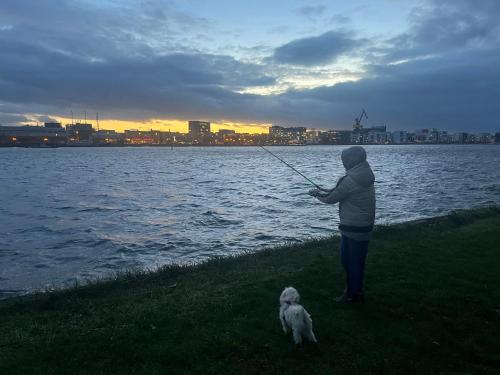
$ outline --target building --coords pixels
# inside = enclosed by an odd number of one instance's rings
[[[305,143],[308,144],[318,144],[320,143],[320,139],[321,131],[317,130],[310,130],[306,132],[305,137]]]
[[[217,144],[230,144],[234,142],[234,135],[237,133],[233,130],[225,129],[220,129],[217,134],[216,141],[217,139]]]
[[[328,130],[330,131],[322,132],[320,135],[320,144],[350,144],[351,142],[351,137],[352,131],[348,130]]]
[[[188,121],[188,133],[189,137],[194,144],[207,144],[211,142],[211,137],[210,122],[204,121]]]
[[[392,132],[392,142],[395,144],[404,144],[408,143],[408,135],[406,131],[396,131]]]
[[[375,143],[378,144],[382,144],[387,143],[390,138],[390,134],[387,133],[385,124],[382,126],[374,126],[370,128],[365,128],[361,127],[357,128],[351,132],[351,144],[371,144]]]
[[[269,128],[269,135],[272,136],[280,137],[283,136],[285,129],[285,128],[281,126],[274,125]]]
[[[302,144],[306,143],[306,138],[307,129],[304,127],[285,127],[273,125],[269,129],[269,139],[270,143],[275,144]]]
[[[495,133],[494,138],[494,143],[500,143],[500,132],[496,132],[498,133]]]
[[[151,129],[150,131],[134,130],[125,130],[124,135],[124,144],[135,145],[157,145],[161,144],[162,132],[153,130]]]
[[[61,123],[55,122],[45,122],[44,125],[45,128],[58,129],[62,129],[62,127]]]
[[[193,136],[202,136],[210,134],[211,130],[210,129],[210,122],[204,121],[189,121],[188,124],[188,133]]]
[[[46,147],[62,146],[66,144],[67,140],[66,130],[61,127],[54,127],[50,125],[48,126],[0,126],[0,146],[12,146],[35,147]]]
[[[107,146],[116,145],[122,145],[124,142],[124,133],[118,133],[114,130],[99,130],[93,134],[93,144],[96,145],[102,146],[109,145]]]
[[[289,143],[292,144],[304,144],[306,141],[306,135],[307,131],[306,127],[290,127],[285,129],[286,131],[289,135]]]
[[[77,123],[73,124],[67,125],[67,129],[68,144],[72,144],[89,145],[93,143],[93,137],[92,139],[93,131],[92,124],[86,123]]]
[[[453,135],[451,138],[451,142],[456,143],[466,143],[468,140],[468,133],[463,132],[459,132],[454,134]]]
[[[480,133],[476,135],[477,141],[477,143],[487,144],[488,143],[492,143],[492,135],[489,133]]]

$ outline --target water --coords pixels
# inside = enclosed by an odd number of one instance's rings
[[[305,194],[311,188],[306,181],[261,149],[250,147],[235,148],[85,148],[32,149],[10,148],[0,150],[0,298],[54,286],[62,286],[131,268],[153,268],[163,264],[196,262],[214,256],[237,254],[275,245],[331,235],[338,225],[338,206],[324,205]],[[377,181],[377,223],[391,223],[444,214],[454,209],[500,203],[500,147],[493,145],[439,145],[413,146],[366,146]],[[309,146],[305,147],[274,147],[270,149],[321,185],[331,187],[344,172],[339,158],[344,146]]]

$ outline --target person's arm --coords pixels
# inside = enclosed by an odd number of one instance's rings
[[[345,175],[339,182],[335,188],[331,190],[324,192],[319,191],[321,190],[316,189],[310,192],[310,194],[318,199],[324,203],[330,204],[334,204],[345,199],[349,194],[351,190],[350,185],[348,180]]]

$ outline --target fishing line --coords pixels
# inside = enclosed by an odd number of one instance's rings
[[[323,189],[299,171],[282,159],[267,149],[261,145],[258,146],[276,158],[294,171],[300,175],[317,188],[321,190]]]

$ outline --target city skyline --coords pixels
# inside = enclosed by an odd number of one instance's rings
[[[383,124],[404,130],[428,127],[453,131],[496,132],[500,127],[495,113],[500,99],[500,27],[496,21],[500,3],[492,0],[468,1],[415,0],[402,3],[389,0],[360,1],[277,1],[271,3],[257,0],[250,6],[224,0],[209,3],[197,0],[187,2],[162,0],[146,1],[59,1],[7,0],[0,3],[0,124],[11,125],[49,121],[70,122],[72,112],[82,120],[84,111],[89,114],[99,112],[101,126],[120,131],[131,128],[179,131],[186,121],[193,118],[210,119],[215,128],[229,128],[240,132],[259,133],[272,124],[327,129],[349,129],[360,108],[365,106],[370,116],[369,125]]]
[[[89,122],[74,122],[64,125],[58,122],[45,122],[43,126],[0,126],[0,147],[18,147],[113,146],[195,146],[251,146],[274,145],[286,146],[309,145],[377,145],[400,144],[500,144],[500,132],[493,133],[485,132],[450,132],[446,130],[434,128],[424,128],[411,131],[388,129],[386,125],[365,127],[362,123],[363,116],[361,114],[356,120],[351,130],[332,129],[325,131],[303,127],[270,126],[264,133],[244,133],[225,128],[213,129],[209,121],[192,120],[187,123],[187,132],[163,131],[156,129],[141,130],[135,129],[127,129],[122,132],[95,127]]]

